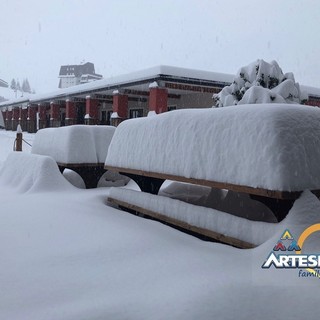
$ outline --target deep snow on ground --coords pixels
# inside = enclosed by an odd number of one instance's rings
[[[107,188],[84,190],[73,187],[64,179],[50,159],[40,156],[34,162],[26,155],[11,156],[11,160],[0,166],[0,235],[0,319],[64,319],[102,320],[109,319],[278,319],[318,319],[320,310],[317,298],[320,292],[320,280],[315,278],[299,278],[297,270],[260,269],[263,263],[282,233],[288,227],[293,234],[298,235],[307,226],[319,221],[320,202],[308,191],[296,202],[288,217],[280,223],[277,231],[267,242],[252,250],[240,250],[225,245],[204,242],[154,221],[143,219],[106,206]],[[0,153],[3,160],[11,142],[10,133],[0,131]],[[310,252],[319,252],[320,237],[315,234],[305,247]],[[24,165],[25,170],[15,168]]]

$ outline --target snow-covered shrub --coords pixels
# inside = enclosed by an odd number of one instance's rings
[[[212,95],[215,102],[215,107],[221,107],[242,104],[269,103],[293,103],[300,104],[303,100],[299,84],[295,82],[293,73],[286,73],[284,74],[276,61],[268,63],[263,60],[258,60],[246,66],[241,68],[238,72],[232,84],[223,88],[220,93]]]

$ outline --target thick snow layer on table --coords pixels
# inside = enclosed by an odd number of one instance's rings
[[[109,145],[115,130],[115,127],[109,126],[97,126],[76,125],[57,128],[49,128],[40,130],[36,133],[32,149],[32,153],[50,156],[58,162],[67,164],[88,163],[94,164],[97,163],[104,163],[107,153]]]
[[[47,156],[37,155],[21,152],[12,152],[7,158],[0,172],[0,181],[4,183],[8,187],[17,189],[20,192],[32,192],[39,191],[37,192],[50,191],[63,191],[70,190],[72,187],[61,174],[55,161],[51,158]]]
[[[263,104],[261,105],[247,105],[197,110],[178,110],[156,116],[125,121],[118,127],[109,148],[106,165],[174,175],[186,177],[282,191],[295,191],[320,188],[320,109],[299,105],[273,104]]]
[[[110,188],[109,197],[119,200],[141,207],[177,220],[185,222],[192,226],[202,228],[222,234],[225,236],[241,240],[255,245],[259,245],[268,240],[277,228],[277,224],[262,222],[252,221],[223,212],[214,209],[197,206],[181,201],[165,197],[132,190],[117,188]]]

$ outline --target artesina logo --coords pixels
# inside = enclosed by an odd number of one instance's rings
[[[269,268],[272,266],[278,269],[299,269],[299,277],[306,277],[311,276],[320,278],[320,254],[302,254],[303,245],[306,239],[313,233],[320,230],[320,224],[314,224],[303,231],[297,242],[288,228],[285,230],[279,240],[275,245],[272,251],[262,266],[262,268]]]

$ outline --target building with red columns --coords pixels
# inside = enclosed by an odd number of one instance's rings
[[[33,132],[42,128],[78,124],[90,124],[117,125],[126,119],[146,116],[150,114],[158,114],[176,109],[191,108],[208,108],[213,106],[212,94],[219,92],[224,87],[233,81],[234,75],[165,66],[156,67],[121,76],[99,80],[81,85],[62,89],[46,94],[38,94],[31,97],[8,101],[0,103],[0,107],[7,130],[15,130],[20,122],[24,131]],[[307,104],[320,107],[320,89],[308,87],[302,87],[308,94]]]

